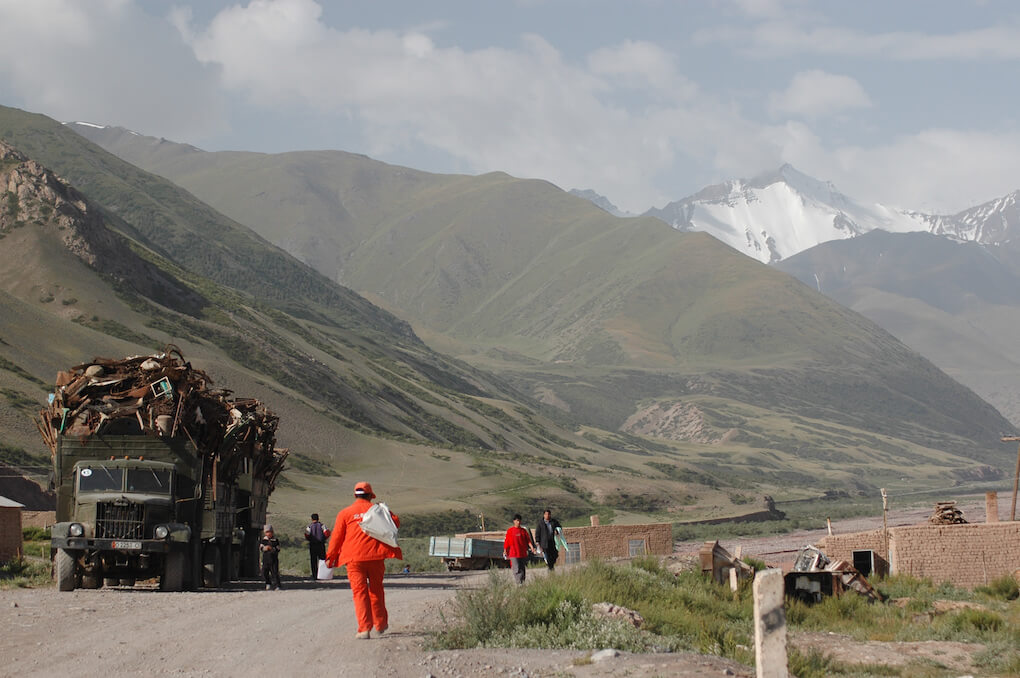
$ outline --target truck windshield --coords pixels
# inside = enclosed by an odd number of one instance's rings
[[[82,468],[79,473],[79,491],[83,492],[102,491],[121,491],[123,478],[123,469],[119,468],[108,468],[101,466]]]
[[[127,470],[127,491],[132,492],[160,494],[170,494],[170,471],[161,469],[132,468]]]

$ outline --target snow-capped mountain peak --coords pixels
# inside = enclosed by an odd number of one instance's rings
[[[738,250],[765,263],[774,263],[825,241],[853,237],[876,228],[897,232],[929,230],[920,215],[911,215],[878,204],[864,205],[839,192],[832,183],[817,180],[786,164],[774,171],[746,180],[736,180],[708,187],[692,196],[645,213],[660,218],[679,230],[707,232]]]

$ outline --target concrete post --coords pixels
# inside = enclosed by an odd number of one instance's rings
[[[998,517],[997,492],[991,491],[986,493],[986,523],[998,523]]]
[[[729,581],[730,587],[732,592],[736,593],[739,589],[739,581],[737,567],[729,568]]]
[[[787,661],[785,613],[784,604],[784,578],[780,569],[768,569],[756,574],[753,584],[756,678],[788,678]]]
[[[600,519],[598,515],[591,515],[590,518],[590,522],[592,527],[598,527],[600,524]]]

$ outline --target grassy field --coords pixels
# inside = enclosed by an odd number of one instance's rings
[[[754,664],[751,585],[747,580],[736,594],[704,578],[699,571],[686,571],[675,574],[664,569],[656,559],[645,558],[628,565],[593,562],[516,588],[505,574],[493,573],[484,587],[459,592],[451,613],[430,637],[435,648],[510,647],[593,649],[609,647],[637,652],[662,651],[691,651],[722,656],[750,665]],[[984,645],[973,661],[984,671],[997,675],[1020,675],[1020,599],[1016,581],[1006,577],[974,593],[903,576],[872,581],[887,597],[908,599],[905,604],[869,603],[862,597],[850,594],[811,606],[791,600],[786,604],[789,629],[847,634],[857,641],[877,640],[890,641],[950,640]],[[900,666],[843,664],[819,652],[802,653],[791,649],[788,665],[792,674],[805,678],[835,675],[929,677],[954,675],[943,667],[924,661]],[[595,616],[590,607],[596,602],[609,602],[635,610],[645,619],[640,630],[625,622]],[[945,598],[972,604],[940,613],[934,603]]]
[[[50,559],[50,544],[48,531],[37,528],[23,528],[23,555],[21,559],[0,563],[0,591],[15,588],[42,588],[52,586]]]

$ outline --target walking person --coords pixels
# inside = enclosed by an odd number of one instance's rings
[[[314,512],[311,516],[312,522],[305,529],[305,538],[308,542],[309,549],[311,580],[317,580],[318,566],[320,560],[325,560],[326,554],[326,541],[330,533],[319,521],[319,515]]]
[[[544,556],[545,561],[549,570],[553,570],[558,556],[558,549],[556,539],[558,530],[562,537],[562,528],[560,522],[556,519],[552,517],[551,510],[547,508],[544,510],[542,519],[539,522],[535,531],[535,540]]]
[[[510,559],[513,576],[518,585],[524,584],[526,575],[526,565],[529,554],[535,549],[534,541],[530,532],[525,528],[521,527],[522,516],[516,513],[513,517],[513,526],[507,529],[504,541],[503,558]]]
[[[329,567],[346,566],[357,619],[357,639],[368,639],[373,628],[379,635],[388,629],[388,620],[383,583],[386,558],[402,559],[401,549],[384,543],[366,534],[359,525],[363,516],[373,506],[371,499],[375,498],[371,485],[366,482],[358,482],[354,489],[355,501],[338,513],[326,553],[326,560]],[[391,512],[393,523],[399,527],[399,518]]]
[[[266,586],[266,590],[277,590],[281,588],[279,566],[279,558],[280,544],[279,539],[275,537],[273,526],[267,523],[264,527],[264,535],[260,542],[260,549],[262,553],[262,573]]]

